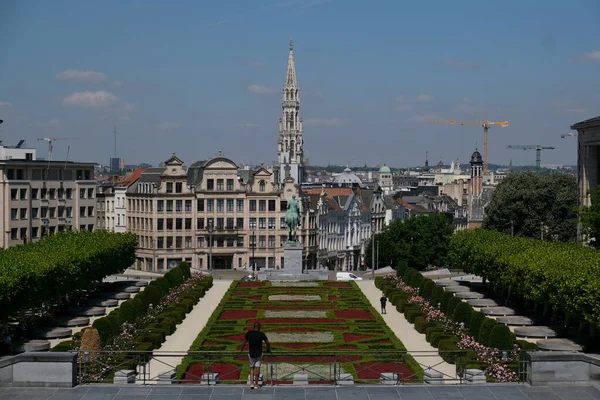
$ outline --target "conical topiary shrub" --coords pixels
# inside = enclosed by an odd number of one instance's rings
[[[95,328],[88,328],[83,331],[80,348],[80,356],[82,360],[87,361],[88,357],[86,357],[85,352],[89,352],[89,361],[93,361],[99,355],[99,351],[102,349],[100,336],[98,330]]]

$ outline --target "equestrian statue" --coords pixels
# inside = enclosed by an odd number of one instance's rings
[[[286,224],[288,228],[288,242],[298,242],[297,232],[297,228],[299,224],[300,218],[299,203],[296,199],[295,194],[291,197],[293,198],[288,201],[286,214],[285,219]]]

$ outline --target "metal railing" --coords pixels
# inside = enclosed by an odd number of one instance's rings
[[[477,360],[473,351],[456,350],[450,351],[425,351],[413,352],[384,350],[378,351],[352,351],[344,350],[304,352],[292,351],[266,353],[262,356],[261,379],[264,385],[284,385],[299,380],[306,383],[327,385],[350,384],[387,384],[396,385],[428,383],[462,384],[471,383],[470,373],[474,370],[486,371],[490,366]],[[115,376],[134,376],[137,384],[164,383],[177,383],[211,385],[220,384],[247,384],[250,372],[247,353],[230,352],[86,351],[78,353],[78,380],[79,384],[98,383],[113,383]],[[515,360],[505,362],[516,374],[513,382],[524,383],[528,374],[523,351]],[[477,382],[495,382],[492,378],[481,373]]]

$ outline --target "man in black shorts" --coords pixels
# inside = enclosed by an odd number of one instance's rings
[[[240,351],[242,352],[247,342],[249,345],[250,381],[251,385],[251,389],[258,389],[259,387],[260,367],[263,353],[262,346],[263,340],[267,346],[266,352],[270,352],[270,344],[264,332],[260,332],[261,325],[256,321],[253,326],[253,330],[247,331],[245,335],[245,339]]]

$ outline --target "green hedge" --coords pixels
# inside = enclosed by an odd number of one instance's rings
[[[536,240],[530,238],[514,237],[496,232],[479,229],[458,232],[452,239],[449,252],[451,261],[455,268],[460,268],[487,278],[491,281],[540,304],[548,304],[567,313],[576,318],[600,326],[600,304],[597,300],[598,287],[600,287],[600,275],[597,270],[600,263],[600,253],[596,250],[574,243],[560,243]]]
[[[491,334],[493,330],[498,323],[494,320],[490,318],[485,318],[481,325],[478,336],[478,342],[483,345],[490,346]]]
[[[502,324],[496,324],[492,330],[490,334],[490,340],[489,345],[500,350],[513,350],[514,346],[513,334],[507,326]]]
[[[41,306],[45,302],[51,301],[77,290],[88,289],[90,284],[95,281],[101,281],[104,277],[121,272],[135,262],[135,251],[137,244],[135,235],[127,233],[116,233],[99,230],[94,232],[82,231],[70,231],[53,234],[39,241],[13,247],[0,252],[0,318],[6,318],[28,308]]]
[[[468,327],[470,322],[471,316],[474,311],[472,307],[465,302],[461,301],[455,308],[452,315],[453,320],[459,323],[464,323],[464,327]]]
[[[479,312],[473,312],[471,315],[469,323],[467,327],[468,327],[469,333],[473,336],[476,341],[479,341],[479,334],[481,326],[481,325],[486,318],[487,318],[483,313]]]

